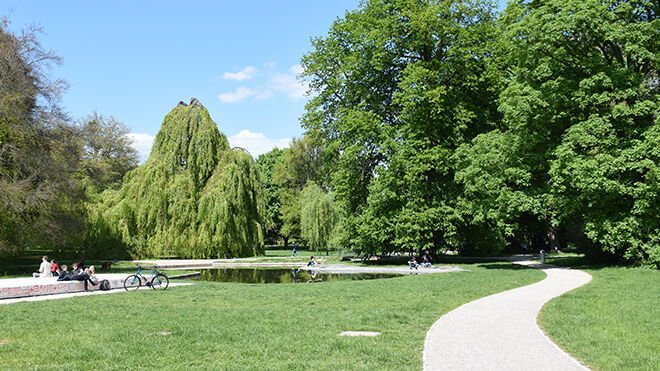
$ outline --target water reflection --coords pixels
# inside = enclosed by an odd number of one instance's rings
[[[344,280],[359,280],[389,278],[399,276],[395,274],[377,274],[371,273],[349,274],[340,274],[320,273],[317,271],[309,271],[297,269],[263,269],[225,268],[223,269],[209,269],[201,270],[200,276],[197,280],[221,282],[260,283],[295,283],[320,282]]]

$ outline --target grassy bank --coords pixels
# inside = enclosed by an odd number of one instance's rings
[[[548,259],[549,263],[567,266],[585,271],[593,276],[593,281],[587,285],[553,300],[544,307],[538,321],[551,338],[563,348],[596,370],[660,370],[660,271],[656,270],[611,266],[598,266],[590,264],[584,259],[570,258]]]
[[[265,284],[257,285],[201,282],[191,286],[173,287],[163,292],[144,291],[75,298],[44,302],[18,303],[0,306],[0,345],[0,369],[185,369],[321,369],[418,370],[422,368],[423,343],[427,330],[441,315],[462,304],[480,297],[537,281],[544,277],[543,272],[501,262],[460,265],[470,271],[433,275],[414,275],[380,280],[331,282],[315,284]],[[382,335],[372,338],[337,337],[338,333],[345,330],[380,331]],[[159,335],[163,330],[171,335]]]

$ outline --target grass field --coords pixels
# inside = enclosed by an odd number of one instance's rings
[[[544,307],[538,321],[551,338],[563,348],[596,370],[660,370],[660,271],[656,270],[609,266],[598,266],[590,264],[582,258],[567,258],[555,259],[549,258],[548,263],[567,266],[585,271],[593,276],[592,282],[587,285],[553,300]]]
[[[545,276],[542,272],[502,262],[460,264],[467,272],[426,275],[414,275],[379,280],[327,282],[314,284],[250,284],[202,282],[183,287],[173,287],[163,292],[150,290],[40,302],[20,303],[0,306],[0,369],[20,370],[27,369],[155,369],[174,370],[178,369],[341,370],[345,369],[396,370],[421,370],[424,338],[428,329],[441,315],[462,304],[487,295],[540,280]],[[337,337],[338,333],[345,330],[382,331],[380,336],[369,338]],[[168,336],[157,332],[172,332]]]

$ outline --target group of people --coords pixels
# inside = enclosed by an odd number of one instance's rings
[[[60,267],[55,260],[48,261],[48,256],[44,255],[42,258],[42,263],[40,264],[39,271],[33,274],[34,277],[58,277],[57,281],[84,281],[86,290],[88,283],[94,286],[98,285],[98,281],[96,277],[94,265],[85,268],[84,259],[72,264],[72,271],[69,271],[67,265],[63,265]]]
[[[413,256],[408,262],[410,269],[412,270],[413,268],[418,269],[420,266],[424,268],[429,268],[433,267],[427,254],[425,254],[422,259],[422,263],[418,263],[415,257]]]
[[[56,261],[52,260],[48,263],[48,256],[44,255],[41,262],[38,272],[33,273],[33,277],[50,277],[59,276],[60,269]]]

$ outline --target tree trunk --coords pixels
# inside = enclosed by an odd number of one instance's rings
[[[552,224],[551,219],[549,214],[545,214],[545,221],[547,229],[548,245],[550,252],[560,252],[560,244],[556,228]]]

